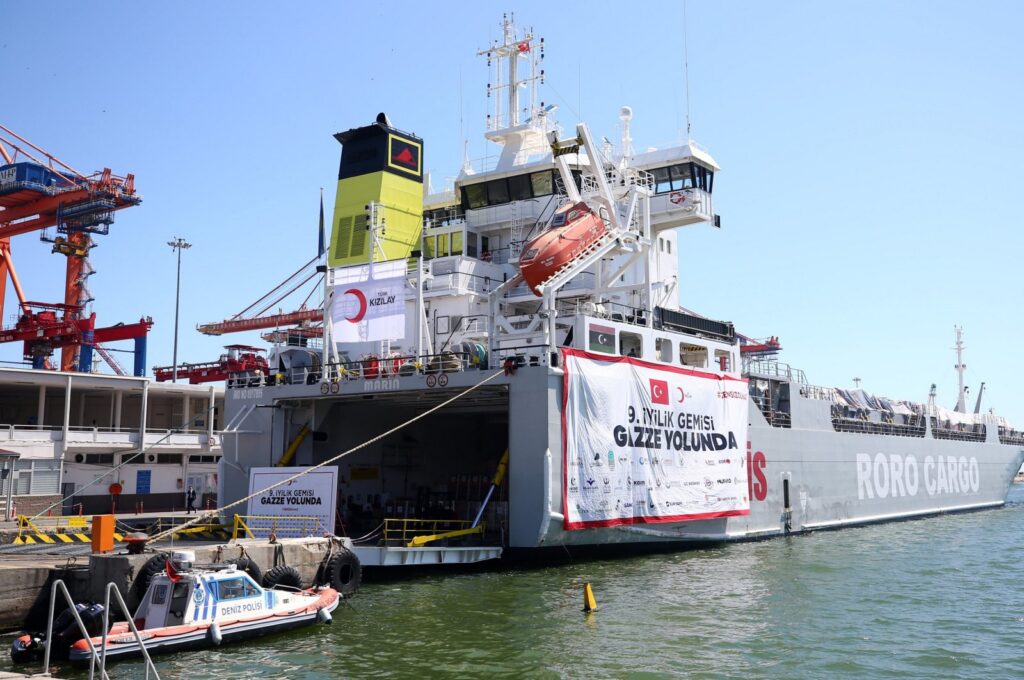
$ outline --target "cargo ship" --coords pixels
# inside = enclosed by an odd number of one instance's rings
[[[966,412],[963,382],[956,408],[884,399],[862,391],[816,386],[799,370],[779,360],[780,340],[746,338],[730,323],[697,314],[681,305],[679,260],[687,229],[722,226],[712,198],[719,164],[693,140],[664,149],[633,149],[630,107],[619,108],[620,142],[596,141],[585,123],[566,134],[555,120],[555,107],[537,103],[545,42],[505,18],[501,37],[482,50],[493,70],[485,138],[502,149],[488,168],[465,165],[449,191],[433,192],[424,183],[424,140],[397,127],[382,113],[374,123],[335,135],[342,147],[333,220],[322,268],[325,276],[322,341],[304,332],[273,347],[266,381],[227,383],[218,494],[224,502],[247,496],[252,467],[336,465],[338,528],[364,545],[413,549],[409,536],[430,534],[417,546],[490,546],[494,551],[583,546],[665,546],[748,539],[1001,506],[1024,457],[1024,435],[993,413]],[[381,558],[381,564],[417,560],[405,554]]]

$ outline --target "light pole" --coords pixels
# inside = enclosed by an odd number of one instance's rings
[[[176,237],[171,241],[166,242],[174,251],[177,251],[177,272],[176,291],[175,314],[173,349],[173,363],[172,382],[177,382],[177,357],[180,295],[181,251],[190,248],[192,244],[180,237]]]

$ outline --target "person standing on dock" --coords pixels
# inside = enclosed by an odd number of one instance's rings
[[[196,492],[193,486],[191,484],[188,488],[186,496],[187,502],[187,514],[191,514],[195,509]]]

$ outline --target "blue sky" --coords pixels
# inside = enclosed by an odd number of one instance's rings
[[[174,307],[174,256],[165,241],[179,234],[195,244],[183,259],[180,359],[213,360],[226,342],[252,342],[256,336],[203,337],[191,329],[241,310],[314,254],[319,188],[324,187],[330,213],[339,149],[331,134],[370,122],[379,110],[425,139],[425,161],[437,184],[458,172],[462,129],[474,158],[484,156],[486,64],[474,54],[498,33],[502,10],[546,38],[548,83],[540,98],[559,105],[558,120],[569,130],[581,115],[596,132],[618,140],[617,108],[632,105],[636,147],[663,146],[686,134],[682,7],[679,3],[519,2],[503,7],[489,3],[126,3],[40,5],[0,3],[0,78],[4,93],[0,122],[84,171],[134,172],[144,203],[122,213],[92,254],[94,305],[101,325],[154,317],[148,365],[170,364]],[[933,381],[947,407],[955,401],[953,324],[966,327],[968,383],[988,382],[986,405],[1024,424],[1024,373],[1012,340],[1021,336],[1020,219],[1024,46],[1018,35],[1024,12],[1018,3],[882,2],[690,3],[687,8],[692,133],[724,168],[715,182],[715,204],[723,229],[691,228],[680,234],[684,306],[733,322],[749,336],[779,335],[787,362],[803,369],[814,384],[848,386],[857,375],[866,389],[892,397],[924,400]],[[14,240],[15,260],[30,300],[58,301],[62,296],[64,260],[31,234]],[[0,360],[20,359],[20,346],[0,346]]]

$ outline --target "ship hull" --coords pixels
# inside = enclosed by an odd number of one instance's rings
[[[377,466],[384,472],[401,462],[409,485],[436,486],[455,472],[472,468],[489,473],[506,447],[509,451],[507,498],[490,524],[502,526],[503,547],[517,551],[564,546],[666,547],[743,540],[1001,506],[1024,457],[1024,447],[999,444],[993,432],[985,442],[940,440],[932,438],[837,432],[832,428],[828,402],[794,397],[792,427],[772,427],[751,402],[747,441],[734,453],[747,460],[749,514],[728,517],[581,529],[565,529],[565,476],[563,470],[563,374],[559,368],[527,365],[510,374],[495,376],[486,386],[445,408],[445,414],[422,420],[397,437],[395,443],[419,441],[422,464],[408,458],[396,461],[396,446],[385,443],[353,455],[340,474]],[[311,464],[379,435],[383,430],[420,415],[428,404],[454,395],[492,375],[494,371],[467,370],[446,374],[446,389],[429,388],[424,375],[381,380],[355,380],[340,384],[338,394],[323,395],[317,385],[291,385],[270,389],[229,391],[227,413],[248,412],[247,434],[239,434],[239,448],[265,461],[281,457],[281,444],[255,432],[270,432],[274,413],[313,401],[317,429],[328,443],[318,450],[300,451],[299,464]],[[230,499],[247,493],[247,477],[222,465],[223,494]],[[353,492],[387,490],[385,480],[350,482]],[[473,517],[480,505],[472,496],[455,514]],[[277,404],[284,409],[254,408],[260,404]]]

